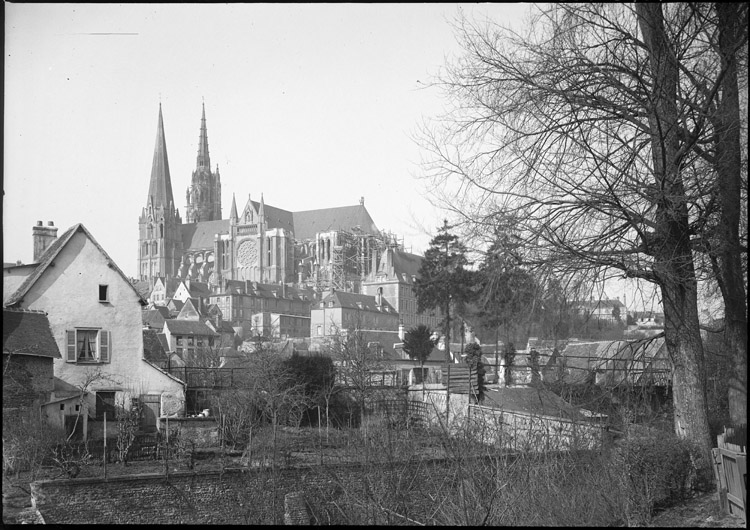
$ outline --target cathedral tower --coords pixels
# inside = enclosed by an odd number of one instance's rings
[[[192,175],[191,183],[186,192],[186,223],[192,223],[206,221],[221,220],[221,186],[218,165],[215,173],[211,173],[205,113],[205,103],[203,105],[196,168]]]
[[[181,221],[179,211],[175,209],[168,160],[161,105],[160,103],[155,147],[146,206],[142,210],[139,220],[139,239],[138,262],[139,279],[153,282],[156,277],[174,277],[179,265],[182,254]]]

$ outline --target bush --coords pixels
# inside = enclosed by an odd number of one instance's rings
[[[618,442],[612,454],[610,463],[622,489],[623,512],[628,525],[644,525],[649,522],[655,508],[669,506],[682,501],[695,489],[699,478],[696,473],[701,452],[691,442],[677,438],[674,434],[645,428],[637,432],[630,432],[626,438]]]
[[[2,441],[3,449],[3,474],[15,473],[17,475],[22,471],[30,471],[33,478],[38,473],[44,460],[48,458],[53,448],[66,439],[64,430],[47,425],[35,416],[30,417],[19,414],[14,414],[6,409],[3,413]]]

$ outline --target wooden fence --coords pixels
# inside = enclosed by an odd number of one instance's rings
[[[718,447],[712,450],[714,462],[714,471],[718,486],[720,503],[723,511],[741,517],[747,525],[746,502],[746,460],[747,426],[743,426],[735,428],[726,428],[723,434],[718,435]]]

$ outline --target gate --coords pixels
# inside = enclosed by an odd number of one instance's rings
[[[725,433],[718,435],[718,448],[712,449],[714,461],[714,470],[718,485],[720,502],[723,511],[739,516],[747,524],[746,503],[746,426],[738,429],[725,428]],[[740,442],[737,438],[744,436],[744,441]],[[735,440],[739,443],[731,443]]]

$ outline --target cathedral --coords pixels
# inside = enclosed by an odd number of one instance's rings
[[[252,200],[249,194],[242,208],[238,209],[234,194],[228,219],[222,219],[220,168],[211,169],[204,104],[202,111],[196,166],[185,194],[184,221],[174,200],[167,151],[164,123],[160,103],[157,130],[148,195],[139,219],[138,278],[153,284],[157,278],[175,278],[195,280],[208,283],[214,293],[223,292],[226,280],[239,280],[270,284],[282,284],[321,291],[332,288],[352,292],[362,292],[362,283],[378,269],[379,258],[390,250],[400,249],[395,236],[379,231],[365,207],[363,197],[356,205],[292,212],[266,204],[261,193],[259,201]]]

